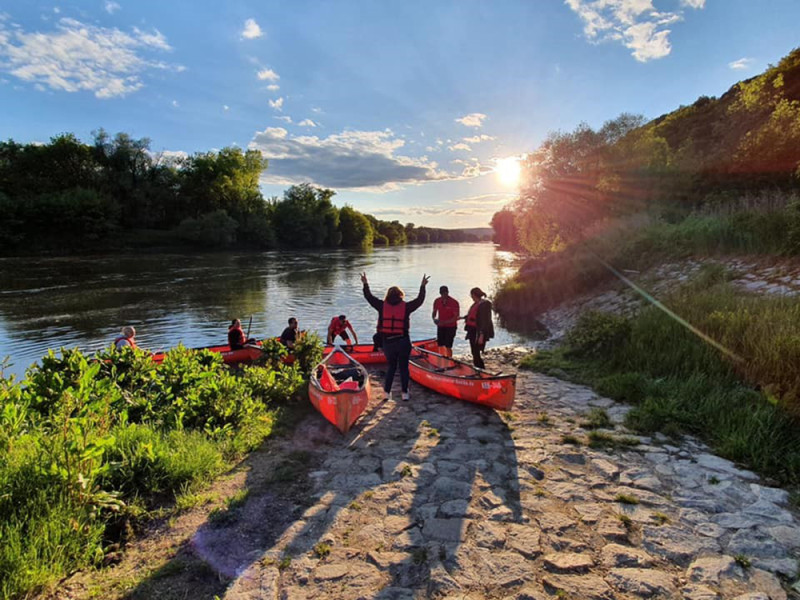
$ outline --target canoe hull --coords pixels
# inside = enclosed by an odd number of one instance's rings
[[[450,359],[434,353],[416,352],[409,363],[410,377],[416,382],[439,393],[461,400],[486,406],[498,410],[508,411],[513,407],[516,388],[516,375],[496,375],[477,369],[466,363]]]
[[[370,387],[369,374],[361,364],[341,349],[336,349],[330,353],[312,371],[308,388],[309,399],[314,407],[344,435],[348,432],[367,407],[370,397]],[[333,388],[325,386],[325,377],[320,378],[321,371],[325,371],[329,382],[336,376],[330,373],[344,373],[340,378],[351,375],[349,379],[341,384],[336,383]],[[356,381],[351,381],[353,373]]]
[[[231,365],[253,362],[261,356],[262,352],[259,348],[247,347],[235,350],[231,350],[230,346],[226,345],[222,346],[214,346],[199,348],[194,348],[194,350],[208,350],[212,352],[221,354],[224,363]],[[152,354],[152,360],[159,365],[165,358],[166,352]]]
[[[368,380],[363,390],[357,391],[326,392],[311,385],[309,387],[309,397],[312,404],[322,415],[325,419],[337,427],[342,434],[346,434],[364,411],[369,403],[370,391]]]

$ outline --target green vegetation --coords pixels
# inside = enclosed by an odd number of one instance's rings
[[[314,546],[313,551],[315,556],[322,559],[328,556],[331,552],[331,547],[328,543],[320,542]]]
[[[3,253],[103,249],[185,245],[206,248],[332,248],[341,247],[369,249],[373,246],[412,243],[478,241],[478,237],[463,230],[418,228],[411,224],[382,221],[347,206],[338,209],[331,201],[336,192],[306,184],[292,186],[279,198],[264,199],[258,181],[267,164],[258,151],[230,147],[176,159],[149,152],[150,139],[134,139],[122,132],[112,138],[102,129],[94,133],[93,144],[84,144],[72,134],[55,135],[48,144],[19,144],[11,140],[0,143],[0,247]]]
[[[718,99],[702,97],[693,104],[647,123],[640,117],[624,114],[595,130],[583,123],[571,132],[552,133],[524,162],[519,200],[493,216],[494,240],[506,248],[520,248],[532,257],[500,288],[493,305],[511,323],[537,314],[614,276],[608,265],[621,269],[640,269],[663,259],[719,253],[773,253],[800,254],[800,85],[800,48],[761,75],[736,85]]]
[[[639,501],[637,497],[633,495],[627,494],[618,493],[615,497],[615,501],[623,504],[632,505],[638,505]]]
[[[603,395],[635,405],[625,424],[641,432],[676,434],[687,431],[705,438],[721,455],[745,464],[784,483],[800,483],[800,445],[797,441],[797,419],[800,414],[800,302],[786,298],[750,296],[736,292],[718,269],[703,270],[696,279],[663,300],[667,306],[719,345],[714,346],[654,305],[629,320],[601,313],[584,314],[562,348],[528,357],[523,364],[528,367],[593,385]]]
[[[298,367],[282,365],[271,368],[249,367],[236,374],[224,368],[219,354],[177,348],[158,366],[141,350],[105,351],[92,360],[76,350],[52,351],[28,371],[22,382],[0,376],[0,517],[0,598],[25,597],[76,569],[100,562],[107,544],[119,540],[127,525],[182,494],[187,497],[181,508],[204,501],[193,494],[198,484],[211,480],[270,435],[287,402],[303,389],[304,382]],[[247,490],[233,497],[217,517],[230,519],[247,498]]]

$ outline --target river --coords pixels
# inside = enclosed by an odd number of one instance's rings
[[[345,313],[362,341],[371,342],[377,315],[362,297],[359,273],[367,271],[373,293],[381,298],[389,285],[401,285],[409,299],[415,298],[423,272],[431,276],[425,303],[411,318],[412,339],[435,336],[435,326],[431,319],[432,304],[440,285],[447,284],[465,312],[470,303],[468,290],[477,285],[490,295],[498,280],[512,274],[519,260],[513,253],[497,250],[492,244],[413,245],[362,252],[340,250],[244,253],[114,255],[85,257],[0,259],[0,360],[8,355],[12,363],[5,373],[20,375],[51,348],[76,347],[91,353],[110,343],[125,323],[136,327],[138,344],[155,351],[183,343],[190,347],[226,343],[227,327],[233,317],[240,317],[246,330],[252,316],[251,336],[279,336],[289,316],[297,316],[302,329],[324,334],[332,316]],[[525,341],[508,331],[495,318],[496,336],[491,345]],[[459,334],[455,351],[467,351],[467,344]]]

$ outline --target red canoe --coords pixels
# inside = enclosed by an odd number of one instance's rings
[[[368,373],[364,367],[341,349],[335,349],[329,353],[313,371],[309,383],[309,397],[315,408],[345,435],[369,404],[370,386]]]
[[[498,410],[511,410],[515,397],[516,375],[493,374],[460,360],[450,358],[422,349],[417,349],[413,352],[409,365],[410,376],[414,381],[439,393],[459,399],[488,406]]]
[[[346,353],[358,362],[362,364],[375,364],[384,363],[386,360],[382,350],[377,351],[373,351],[373,344],[358,344],[360,345],[342,346]],[[437,349],[437,343],[435,338],[412,341],[413,347],[431,351]],[[333,351],[336,346],[326,345],[324,349],[324,354],[328,355]]]
[[[243,348],[232,351],[229,345],[203,347],[199,348],[193,348],[193,350],[208,350],[222,355],[223,362],[226,364],[238,364],[252,362],[263,354],[259,347],[260,341],[255,344],[248,344]],[[166,352],[160,352],[152,354],[152,360],[159,364],[164,360]]]

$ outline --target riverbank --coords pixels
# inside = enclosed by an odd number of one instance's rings
[[[292,399],[304,394],[303,368],[321,359],[322,347],[318,339],[304,340],[296,365],[286,366],[279,360],[233,372],[224,367],[221,356],[207,351],[171,350],[156,367],[149,354],[135,350],[107,351],[91,359],[74,350],[50,353],[19,382],[0,376],[0,580],[0,598],[26,598],[78,569],[114,562],[135,531],[155,516],[189,504],[196,490],[214,480],[293,418]]]
[[[502,414],[440,396],[413,385],[410,403],[372,401],[364,419],[344,438],[314,412],[285,437],[270,441],[221,482],[204,492],[208,499],[170,521],[164,521],[136,542],[118,565],[76,575],[61,584],[49,598],[152,598],[178,595],[201,598],[407,598],[618,598],[649,597],[787,599],[786,587],[796,577],[800,527],[787,492],[763,484],[756,475],[713,455],[701,441],[689,437],[677,442],[659,435],[639,437],[623,426],[631,407],[615,403],[584,387],[523,370],[519,372],[517,403],[512,411]],[[489,357],[490,369],[514,369],[526,350],[494,350]]]

